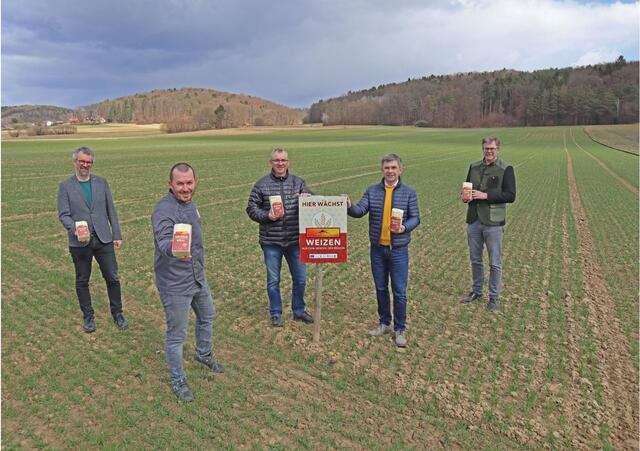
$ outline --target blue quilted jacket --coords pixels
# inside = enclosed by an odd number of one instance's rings
[[[359,218],[369,213],[369,236],[371,244],[375,245],[379,244],[385,197],[384,179],[381,182],[368,187],[360,201],[347,210],[349,216]],[[408,245],[411,239],[411,231],[419,225],[420,221],[419,207],[415,190],[400,181],[393,191],[392,204],[392,208],[398,208],[404,210],[403,225],[407,228],[403,233],[399,234],[391,233],[391,245],[394,247],[400,247]]]

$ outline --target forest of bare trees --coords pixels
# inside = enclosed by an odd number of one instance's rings
[[[305,121],[330,125],[425,125],[436,127],[470,127],[562,125],[628,123],[638,121],[638,62],[627,62],[620,56],[616,62],[583,67],[541,70],[532,72],[523,72],[511,70],[426,77],[371,88],[313,104]]]
[[[301,123],[305,111],[293,109],[262,99],[250,96],[221,92],[209,89],[192,88],[156,90],[105,101],[83,108],[87,111],[105,118],[109,122],[127,123],[131,122],[140,124],[151,123],[163,123],[167,132],[248,126],[277,125],[292,125]]]
[[[2,106],[2,126],[23,122],[38,122],[76,117],[82,122],[98,123],[102,121],[139,124],[162,123],[164,130],[170,133],[195,130],[250,126],[279,126],[296,125],[303,122],[330,125],[409,125],[439,127],[477,127],[608,124],[639,122],[639,61],[627,62],[621,55],[615,62],[581,67],[541,70],[526,72],[505,69],[492,72],[475,72],[425,77],[373,87],[315,103],[307,110],[289,108],[261,98],[200,88],[161,89],[108,100],[74,110],[44,105]]]

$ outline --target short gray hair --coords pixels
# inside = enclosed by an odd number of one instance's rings
[[[391,153],[382,157],[381,164],[382,167],[387,162],[396,161],[401,169],[403,168],[403,164],[402,160],[397,154]]]
[[[72,160],[73,162],[77,161],[78,156],[79,152],[90,156],[91,157],[93,162],[95,162],[95,155],[93,151],[87,147],[81,147],[73,151],[72,156]]]
[[[484,137],[482,140],[482,146],[484,147],[485,144],[488,144],[495,143],[496,146],[499,150],[500,146],[500,141],[497,137],[493,137],[492,136],[488,137]]]
[[[271,159],[273,159],[274,155],[274,154],[279,153],[283,153],[287,155],[287,159],[288,157],[288,151],[282,148],[274,148],[271,153]]]

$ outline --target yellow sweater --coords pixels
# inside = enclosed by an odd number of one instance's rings
[[[391,220],[392,198],[392,194],[394,189],[396,185],[390,186],[385,185],[385,198],[382,221],[382,225],[380,239],[380,245],[387,246],[391,245],[391,239],[390,224]]]

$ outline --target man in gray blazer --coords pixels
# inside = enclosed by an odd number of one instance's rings
[[[114,248],[119,249],[122,245],[122,236],[110,189],[107,180],[90,173],[95,159],[95,153],[87,147],[81,147],[72,152],[72,159],[75,169],[75,175],[60,183],[57,198],[58,217],[68,233],[69,250],[75,267],[76,279],[76,291],[84,320],[83,325],[85,332],[92,334],[96,329],[89,287],[93,257],[98,263],[103,277],[106,283],[111,312],[114,322],[119,329],[128,329],[128,324],[122,313],[121,290]],[[83,239],[81,230],[83,225],[81,221],[85,221],[89,236]]]

